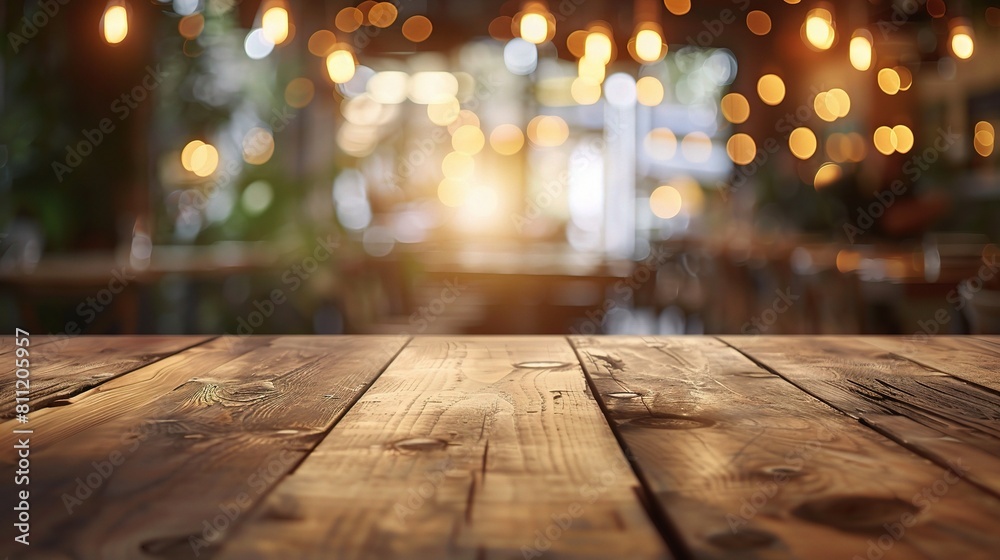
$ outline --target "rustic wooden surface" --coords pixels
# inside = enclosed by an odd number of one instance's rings
[[[14,543],[12,477],[1,485],[4,536],[0,557],[69,559],[284,558],[388,559],[661,558],[971,558],[994,559],[1000,541],[1000,337],[497,337],[92,337],[32,340],[32,409],[27,424],[13,419],[13,338],[0,337],[1,462],[9,475],[15,468],[16,429],[31,429],[31,546]]]

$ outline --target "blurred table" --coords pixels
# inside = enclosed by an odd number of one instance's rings
[[[65,302],[73,312],[89,301],[97,301],[102,313],[93,315],[95,328],[115,323],[118,331],[128,334],[137,332],[139,318],[139,290],[171,275],[192,279],[222,280],[234,274],[278,271],[283,263],[282,254],[275,247],[259,243],[225,242],[209,246],[154,246],[146,259],[135,260],[126,252],[98,252],[45,256],[36,263],[0,271],[0,289],[14,296],[18,306],[23,326],[36,332],[40,331],[42,322],[37,313],[37,305],[53,302]],[[92,317],[89,312],[81,315],[78,310],[75,324]],[[81,334],[71,330],[60,334]]]
[[[841,558],[870,557],[994,559],[1000,542],[1000,337],[910,338],[872,337],[314,337],[31,337],[31,410],[20,423],[13,408],[15,339],[0,337],[2,436],[0,461],[13,473],[17,446],[30,445],[30,524],[30,549],[12,541],[16,485],[9,479],[2,487],[7,531],[0,554],[44,558],[115,559],[212,557],[224,559],[667,558]]]

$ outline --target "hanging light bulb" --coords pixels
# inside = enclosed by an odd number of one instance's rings
[[[107,5],[103,14],[100,24],[100,30],[102,35],[106,42],[113,45],[120,43],[126,38],[129,29],[127,5],[124,0],[110,0]]]
[[[285,42],[290,36],[290,15],[287,6],[283,0],[272,0],[262,3],[261,7],[260,26],[266,39],[275,45],[279,45]]]
[[[802,32],[807,44],[818,50],[826,50],[830,48],[835,41],[836,35],[834,22],[832,12],[828,9],[824,7],[819,7],[809,11],[802,29]]]
[[[950,22],[951,27],[950,36],[950,44],[953,54],[960,59],[968,59],[974,54],[974,46],[973,31],[967,20],[960,18],[956,18]]]
[[[662,56],[665,50],[661,30],[658,24],[652,23],[641,24],[637,30],[634,37],[634,55],[637,61],[646,63],[658,61]]]
[[[525,3],[521,12],[514,18],[520,38],[534,44],[541,44],[552,39],[555,33],[555,19],[542,2],[530,1]]]
[[[328,73],[332,81],[339,84],[346,83],[352,79],[356,70],[356,62],[353,54],[346,45],[339,45],[326,57],[326,64]]]
[[[851,40],[849,50],[850,61],[853,67],[860,71],[866,71],[872,66],[873,56],[872,38],[871,33],[864,29],[859,29],[854,34]]]
[[[601,30],[595,30],[590,31],[585,40],[584,47],[585,57],[591,60],[600,61],[601,64],[608,64],[611,60],[613,52],[612,42],[610,36]]]

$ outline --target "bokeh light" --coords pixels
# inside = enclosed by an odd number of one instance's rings
[[[767,74],[758,79],[757,89],[760,99],[766,104],[773,106],[780,104],[785,96],[785,85],[781,78],[774,74]]]

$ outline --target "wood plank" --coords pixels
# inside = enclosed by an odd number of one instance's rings
[[[877,348],[858,337],[811,337],[724,337],[725,341],[806,391],[846,414],[859,419],[918,453],[944,466],[956,457],[962,457],[970,467],[967,479],[1000,497],[1000,397],[997,393]]]
[[[907,337],[865,337],[863,340],[877,347],[928,367],[1000,392],[1000,346],[994,345],[987,341],[965,336],[935,336],[917,340]]]
[[[403,337],[224,337],[123,376],[72,399],[70,404],[45,411],[33,420],[31,500],[46,512],[32,519],[32,553],[42,557],[93,559],[185,558],[209,555],[226,530],[307,454],[407,341]],[[0,445],[11,447],[10,422],[0,427]],[[20,552],[7,538],[0,547],[0,554]],[[12,455],[5,453],[1,461],[10,464]],[[96,487],[88,497],[86,483]],[[8,494],[14,485],[2,487]]]
[[[35,411],[121,375],[207,341],[211,337],[197,336],[80,336],[55,340],[36,348],[31,348],[30,359],[30,386],[31,410]],[[7,419],[14,417],[15,364],[13,359],[0,361],[0,418]]]
[[[46,344],[66,339],[66,336],[46,335],[30,335],[30,344],[29,348],[37,347]],[[4,335],[0,337],[0,355],[14,351],[17,347],[15,344],[15,336]]]
[[[711,337],[572,337],[572,341],[614,426],[658,504],[679,533],[692,557],[717,559],[728,558],[993,558],[1000,545],[996,522],[1000,513],[1000,501],[832,409]],[[936,485],[945,487],[932,504],[919,493]],[[886,531],[902,528],[899,539]],[[785,338],[769,338],[779,345]]]
[[[639,485],[590,391],[567,340],[554,337],[420,337],[411,342],[372,387],[293,474],[286,478],[222,550],[219,558],[388,559],[609,558],[666,558],[670,554],[637,495]]]

